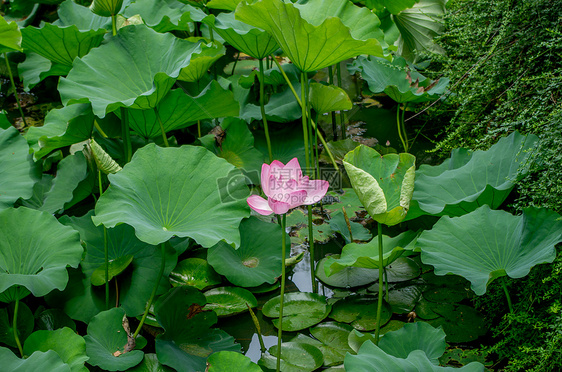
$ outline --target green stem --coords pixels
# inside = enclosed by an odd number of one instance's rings
[[[340,111],[340,122],[342,134],[342,139],[346,139],[346,131],[345,118],[344,113]],[[341,88],[342,87],[341,70],[340,64],[339,61],[336,65],[337,85],[337,86]]]
[[[262,354],[266,352],[268,350],[267,349],[263,340],[263,336],[261,334],[261,329],[258,318],[256,316],[251,307],[250,307],[247,302],[246,305],[248,309],[251,316],[253,322],[256,328],[257,333],[259,342],[260,344],[260,349]]]
[[[115,36],[116,36],[117,32],[116,21],[116,15],[113,15],[111,16],[112,20],[112,35]]]
[[[17,93],[15,82],[13,76],[9,62],[7,53],[5,51],[4,56],[8,73],[10,80],[12,88],[14,91],[14,95],[16,102],[18,108],[20,112],[24,126],[28,127],[27,126],[27,125],[23,111],[21,106],[19,100]]]
[[[282,327],[284,299],[285,286],[286,274],[285,264],[286,254],[286,234],[285,230],[286,224],[286,214],[283,214],[282,219],[281,228],[282,226],[282,262],[281,288],[280,297],[279,315],[278,326],[278,341],[276,372],[280,372],[281,351],[282,337]]]
[[[201,128],[201,121],[199,120],[197,120],[197,124],[198,138],[201,138],[202,137]]]
[[[401,118],[401,123],[402,131],[407,148],[405,152],[408,152],[409,148],[409,142],[405,126],[404,117],[407,105],[407,103],[404,103],[404,105],[402,109]]]
[[[231,73],[231,77],[234,74],[235,68],[238,62],[240,56],[240,52],[238,52],[235,60],[233,64],[232,70]]]
[[[95,121],[94,119],[94,126],[98,131],[102,137],[107,138],[108,138],[108,136],[103,130],[100,126],[96,119]]]
[[[20,340],[19,339],[17,328],[17,321],[19,309],[19,300],[20,302],[19,293],[19,287],[17,287],[15,293],[15,303],[13,319],[13,333],[15,341],[21,356],[23,358],[24,355]]]
[[[384,279],[385,289],[386,297],[386,301],[389,302],[389,292],[388,275],[388,271],[385,266],[384,269]]]
[[[353,243],[354,241],[351,228],[350,221],[346,212],[345,207],[342,206],[342,210],[347,227],[349,232],[350,238],[350,243]]]
[[[164,127],[163,123],[161,119],[157,108],[155,107],[154,106],[154,110],[157,120],[158,120],[161,132],[165,147],[169,147],[169,145]],[[200,125],[198,120],[198,123],[199,137],[201,137],[200,132]]]
[[[331,114],[332,123],[333,139],[336,142],[338,137],[337,132],[337,122],[335,112],[332,111]],[[332,66],[328,66],[328,77],[329,83],[333,85],[334,83],[334,77],[333,70]]]
[[[379,250],[378,254],[379,270],[379,290],[378,295],[377,314],[376,321],[375,340],[375,344],[378,344],[379,339],[381,318],[382,310],[383,298],[384,294],[383,283],[383,273],[384,269],[383,262],[383,252],[382,229],[382,224],[378,222],[378,236]]]
[[[262,119],[264,126],[266,141],[268,149],[269,160],[270,164],[273,160],[270,137],[269,134],[268,124],[265,111],[265,79],[264,70],[263,59],[259,59],[259,65],[260,87],[260,107],[261,111]]]
[[[305,100],[307,85],[308,87],[306,72],[301,72],[301,97],[302,101],[301,105],[302,119],[303,135],[305,151],[305,161],[307,170],[306,174],[310,169],[309,149],[308,142],[308,138],[307,115],[307,105]]]
[[[400,119],[400,110],[401,104],[398,104],[397,107],[397,115],[396,113],[397,127],[398,133],[403,146],[405,152],[409,151],[408,150],[407,144],[404,139],[402,135],[402,131],[401,129],[402,127]]]
[[[103,228],[104,236],[104,252],[105,272],[104,276],[105,282],[105,305],[107,311],[109,308],[109,265],[108,244],[108,240],[107,229],[104,224]],[[102,180],[101,172],[98,168],[98,179],[99,193],[101,198],[103,193]]]
[[[314,238],[312,218],[312,205],[307,205],[308,215],[308,219],[309,245],[310,263],[311,279],[312,289],[313,293],[317,293],[317,284],[315,274],[315,265],[314,242]]]
[[[506,296],[508,305],[511,314],[512,313],[513,315],[514,311],[513,306],[511,300],[510,295],[507,288],[506,284],[506,280],[501,280],[503,289]]]
[[[121,121],[122,137],[124,149],[124,155],[126,163],[130,162],[132,155],[131,140],[129,126],[128,118],[128,114],[127,110],[123,107],[120,108],[121,114]]]
[[[136,338],[140,331],[144,323],[157,291],[164,271],[166,254],[165,249],[165,243],[161,243],[161,265],[159,273],[152,292],[146,307],[145,311],[137,328],[132,338]]]

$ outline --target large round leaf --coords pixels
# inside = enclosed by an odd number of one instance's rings
[[[427,356],[431,361],[435,365],[439,364],[438,358],[442,356],[446,349],[447,345],[445,341],[445,332],[439,328],[435,328],[424,322],[413,323],[405,324],[402,328],[396,331],[386,333],[379,342],[378,346],[388,354],[400,358],[406,359],[411,352],[415,350],[423,350]]]
[[[375,297],[371,297],[356,295],[354,295],[338,301],[334,305],[329,317],[339,322],[349,323],[356,329],[363,331],[370,331],[376,329],[377,305],[377,300]],[[388,303],[384,302],[382,309],[380,322],[381,326],[387,323],[390,319],[392,315],[391,309]]]
[[[147,25],[156,31],[163,33],[174,30],[190,31],[190,23],[194,21],[199,22],[207,16],[203,11],[188,4],[184,4],[175,0],[136,0],[123,11],[123,15],[128,18],[138,14]]]
[[[314,371],[323,365],[323,356],[321,351],[315,346],[310,344],[297,342],[286,342],[281,344],[281,364],[280,371],[287,372],[303,372]],[[268,370],[275,370],[277,361],[275,355],[277,355],[278,346],[275,345],[269,349],[269,355],[264,355],[259,361],[259,365],[264,367]]]
[[[32,157],[29,153],[29,148],[25,140],[13,126],[6,130],[0,129],[0,147],[2,150],[0,153],[0,210],[10,207],[20,198],[27,199],[33,195],[33,187],[38,178],[35,173],[35,169]]]
[[[17,209],[7,209],[0,212],[0,235],[4,237],[0,241],[0,293],[13,285],[20,285],[25,287],[37,297],[42,297],[54,289],[64,290],[68,280],[67,266],[78,267],[83,252],[78,233],[71,228],[62,225],[50,214],[22,207]]]
[[[451,273],[463,276],[470,281],[473,291],[478,295],[484,295],[488,284],[496,278],[507,275],[513,278],[520,278],[526,276],[534,265],[553,261],[556,256],[555,245],[562,241],[562,223],[558,214],[549,210],[532,208],[525,209],[522,215],[514,216],[504,211],[493,211],[485,204],[484,206],[462,217],[451,218],[444,216],[434,226],[432,230],[424,231],[419,237],[417,245],[422,251],[421,258],[424,263],[434,266],[436,274],[441,275]]]
[[[159,244],[175,236],[192,238],[205,247],[209,247],[221,240],[240,246],[240,238],[238,227],[241,220],[249,215],[249,208],[246,203],[247,187],[242,183],[231,185],[228,175],[233,173],[234,167],[224,160],[216,157],[203,147],[183,146],[179,148],[161,148],[151,143],[137,151],[130,162],[119,172],[108,177],[111,183],[109,188],[98,201],[93,219],[97,225],[102,223],[107,227],[113,227],[121,223],[126,223],[134,227],[138,238],[150,244]]]
[[[317,113],[324,113],[341,110],[349,110],[354,106],[346,92],[341,88],[334,85],[325,85],[314,82],[310,84],[310,102],[312,106]]]
[[[16,22],[13,21],[8,23],[4,18],[0,16],[0,53],[4,53],[14,51],[21,51],[22,49],[21,45],[22,39],[22,35]]]
[[[59,5],[57,13],[59,18],[53,24],[61,27],[75,25],[81,30],[96,30],[102,28],[111,30],[111,18],[99,16],[95,14],[87,7],[78,4],[72,0],[65,0]]]
[[[329,258],[333,258],[335,256],[331,256],[321,259],[318,263],[316,274],[318,279],[329,286],[341,288],[349,288],[361,286],[374,282],[378,279],[378,270],[354,267],[344,267],[340,270],[327,276],[324,269],[326,266],[326,262]]]
[[[360,145],[345,156],[343,162],[353,187],[362,203],[373,219],[380,223],[392,226],[402,221],[408,212],[414,187],[415,167],[415,157],[409,153],[380,155],[377,151],[364,145]]]
[[[308,293],[297,292],[285,294],[284,299],[282,331],[295,331],[307,328],[318,323],[327,317],[332,307],[326,301],[326,297],[313,293]],[[279,314],[280,296],[276,296],[264,304],[262,311],[265,316],[269,317],[273,317],[273,324],[278,328]]]
[[[173,286],[186,285],[194,287],[200,290],[204,290],[213,286],[219,285],[222,281],[221,276],[215,272],[211,266],[204,259],[193,257],[180,261],[178,264],[170,274],[170,281]]]
[[[64,372],[71,372],[71,368],[68,364],[64,363],[55,351],[49,350],[45,352],[37,351],[25,359],[20,359],[11,351],[8,348],[0,347],[0,360],[2,360],[2,366],[3,370],[16,372],[35,371]]]
[[[233,371],[256,372],[262,372],[262,370],[259,366],[252,362],[250,358],[243,355],[243,354],[231,351],[221,351],[208,356],[206,372],[224,372],[229,370]]]
[[[498,208],[507,197],[517,181],[523,177],[528,171],[529,160],[533,155],[533,149],[538,139],[535,135],[524,136],[515,132],[510,135],[501,139],[487,151],[480,150],[472,152],[465,149],[457,149],[452,152],[451,157],[438,166],[422,165],[416,173],[415,185],[411,209],[407,218],[411,219],[424,214],[459,216],[471,211],[484,204],[488,204],[493,209]]]
[[[299,6],[279,0],[260,0],[251,4],[242,2],[236,9],[236,18],[250,25],[261,28],[270,33],[295,65],[302,71],[312,71],[324,68],[360,54],[366,54],[383,56],[383,49],[380,42],[384,36],[378,27],[381,23],[376,15],[365,8],[360,8],[345,0],[320,0],[310,1]]]
[[[257,307],[258,303],[254,295],[249,291],[243,288],[235,287],[222,287],[218,288],[215,288],[205,292],[205,296],[208,302],[206,308],[215,311],[219,317],[222,316],[229,316],[241,313],[247,311],[249,306],[251,308]]]
[[[281,229],[280,225],[260,221],[255,217],[251,217],[240,224],[241,248],[235,249],[228,244],[221,242],[209,249],[207,258],[209,262],[219,273],[223,275],[233,284],[245,287],[254,287],[266,283],[273,284],[281,274]],[[290,248],[290,242],[287,238],[286,249]]]
[[[124,352],[124,348],[128,343],[128,335],[123,326],[125,311],[121,308],[113,308],[113,309],[102,312],[95,316],[88,325],[87,334],[84,338],[86,342],[86,351],[89,358],[88,363],[94,366],[98,366],[103,369],[111,371],[124,371],[140,363],[143,359],[143,352],[139,350],[133,350]]]
[[[449,342],[468,342],[476,340],[477,338],[486,334],[487,332],[483,315],[473,308],[467,305],[447,304],[432,304],[430,307],[432,311],[440,316],[436,318],[426,321],[434,327],[442,327],[446,334],[446,340]]]
[[[72,69],[66,78],[61,78],[58,88],[64,105],[91,102],[95,114],[101,118],[120,107],[143,109],[155,107],[173,85],[182,68],[189,64],[191,53],[201,50],[199,44],[179,39],[169,33],[161,35],[144,25],[132,25],[120,29],[118,35],[105,44],[93,50],[83,58],[74,60]],[[161,49],[170,52],[162,54]]]
[[[211,66],[226,53],[226,48],[220,42],[215,41],[207,44],[201,44],[201,52],[197,53],[193,53],[190,64],[182,69],[180,74],[177,80],[189,82],[196,82],[203,78]]]
[[[310,333],[319,341],[311,343],[316,346],[321,350],[324,357],[324,366],[330,366],[342,363],[347,352],[354,353],[353,349],[349,346],[348,339],[350,333],[354,328],[346,324],[334,322],[323,322],[310,329]],[[300,337],[293,340],[299,342],[306,342],[315,341],[310,338],[304,338]]]

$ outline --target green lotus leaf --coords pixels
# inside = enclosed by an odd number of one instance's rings
[[[427,285],[424,290],[423,297],[429,301],[443,303],[453,303],[472,298],[474,294],[470,289],[470,282],[461,276],[451,274],[443,276],[436,276],[432,270],[422,275],[422,278]]]
[[[2,110],[0,110],[0,129],[8,129],[12,126],[9,120],[8,120],[6,111]]]
[[[334,85],[326,85],[314,82],[310,84],[310,90],[309,97],[312,108],[318,113],[325,113],[333,111],[346,110],[350,110],[353,106],[349,97],[343,89]]]
[[[314,344],[321,350],[324,357],[324,366],[330,366],[342,363],[347,352],[354,353],[348,343],[348,336],[353,329],[350,325],[334,322],[323,322],[310,329],[310,333],[319,341],[319,345]],[[302,337],[298,342],[303,342]],[[312,339],[307,337],[307,339],[312,340]]]
[[[234,287],[221,287],[219,288],[215,288],[205,292],[204,294],[208,303],[205,308],[215,311],[219,317],[229,316],[248,311],[248,307],[253,308],[258,306],[257,300],[253,294],[244,288]]]
[[[0,293],[0,302],[9,303],[16,301],[16,299],[20,299],[20,300],[28,296],[30,293],[27,289],[19,286],[14,285],[3,292]]]
[[[219,9],[233,11],[237,8],[235,7],[243,0],[211,0],[205,5],[209,8],[214,9]]]
[[[114,16],[119,13],[121,9],[123,4],[123,0],[93,0],[90,6],[90,10],[95,14],[104,17],[109,17]]]
[[[76,325],[74,321],[65,313],[60,309],[49,309],[42,311],[35,315],[36,330],[45,330],[52,331],[66,327],[70,329],[75,332],[76,330]]]
[[[66,266],[76,267],[79,263],[84,249],[80,244],[78,233],[71,228],[62,225],[50,214],[22,207],[17,209],[6,209],[0,212],[0,232],[5,238],[0,241],[0,293],[13,285],[20,285],[25,287],[37,297],[44,296],[55,288],[61,290],[65,288],[68,280]]]
[[[304,329],[314,325],[320,322],[327,317],[331,310],[331,306],[326,301],[326,297],[318,294],[312,293],[294,292],[285,294],[284,299],[282,331],[296,331]],[[276,296],[265,303],[262,309],[263,314],[268,317],[273,318],[273,323],[277,328],[279,314],[280,296]]]
[[[44,125],[40,127],[30,127],[26,135],[27,141],[35,152],[34,157],[41,158],[47,155],[53,150],[80,142],[84,141],[90,137],[92,132],[94,121],[94,117],[90,104],[78,104],[56,109],[50,110],[45,118]]]
[[[470,281],[472,290],[478,295],[484,295],[487,285],[497,278],[506,275],[516,279],[526,276],[534,265],[552,262],[556,255],[554,246],[562,240],[562,221],[556,220],[560,217],[557,213],[544,209],[528,208],[518,217],[504,211],[494,211],[485,205],[462,217],[451,218],[444,216],[434,226],[432,230],[424,231],[418,239],[417,245],[422,251],[422,262],[434,266],[436,275],[451,273],[463,276]]]
[[[431,310],[440,316],[437,318],[426,321],[432,326],[437,327],[441,326],[445,332],[447,342],[470,342],[487,333],[484,318],[478,311],[471,307],[466,305],[450,304],[431,304]]]
[[[128,370],[130,372],[173,372],[174,370],[166,366],[161,364],[158,360],[157,355],[153,353],[145,353],[143,361],[138,365]]]
[[[82,31],[104,29],[111,30],[111,18],[97,15],[91,11],[88,7],[82,6],[71,0],[64,0],[59,6],[57,11],[59,19],[53,22],[53,25],[62,27],[74,25],[78,27],[78,29]]]
[[[11,207],[19,198],[28,199],[33,195],[33,187],[38,178],[37,171],[28,147],[25,140],[13,126],[5,130],[0,129],[0,147],[2,151],[0,155],[0,210]]]
[[[161,363],[171,367],[180,372],[203,371],[206,367],[206,358],[214,352],[223,351],[233,351],[240,352],[240,346],[234,343],[234,339],[222,330],[209,328],[218,320],[215,312],[204,309],[206,303],[205,296],[194,288],[186,286],[174,288],[159,298],[155,305],[156,318],[166,332],[156,338],[156,352]]]
[[[23,81],[24,90],[28,91],[49,76],[61,76],[66,75],[72,67],[65,65],[53,63],[48,59],[38,54],[31,52],[27,52],[25,61],[18,64],[18,72]]]
[[[269,32],[295,65],[302,71],[308,72],[318,70],[355,56],[365,54],[383,56],[383,48],[380,41],[384,36],[378,27],[380,23],[378,18],[366,8],[360,8],[345,0],[314,0],[298,6],[291,3],[285,3],[280,0],[260,0],[251,4],[242,2],[237,8],[234,16],[241,21]]]
[[[113,37],[109,42],[93,50],[82,58],[76,59],[70,72],[66,78],[61,78],[58,88],[64,105],[91,102],[95,115],[101,118],[120,107],[139,109],[154,108],[170,89],[182,68],[189,64],[191,54],[200,51],[200,44],[179,39],[169,33],[160,34],[144,25],[132,25],[120,29],[117,36]],[[167,50],[171,53],[160,54],[159,50]]]
[[[231,351],[221,351],[211,354],[207,360],[207,372],[222,372],[230,370],[234,371],[255,372],[262,372],[262,369],[256,364],[252,362],[250,358],[243,355],[243,354]]]
[[[476,372],[484,372],[485,368],[481,363],[473,362],[460,368],[444,367],[433,365],[423,350],[415,350],[410,353],[406,359],[398,358],[386,353],[371,341],[366,341],[360,348],[357,355],[348,354],[344,361],[345,370],[359,372],[391,372],[396,371],[427,372],[431,371],[436,372],[445,371]]]
[[[382,156],[374,149],[362,145],[346,155],[343,162],[353,187],[363,205],[375,221],[391,226],[401,222],[405,217],[408,211],[414,187],[415,167],[415,157],[409,153],[395,154],[389,154]]]
[[[362,344],[368,340],[374,342],[375,338],[375,333],[363,333],[355,330],[349,334],[348,341],[349,345],[355,353],[358,351]],[[380,335],[381,335],[401,329],[406,323],[398,320],[390,320],[385,326],[380,329]]]
[[[287,216],[287,226],[291,226],[292,233],[290,237],[292,243],[301,244],[308,240],[309,233],[308,228],[308,215],[301,209],[295,208]],[[334,237],[335,233],[327,220],[320,224],[313,224],[313,234],[315,242],[325,242]]]
[[[189,258],[179,262],[175,269],[170,274],[170,281],[173,286],[188,285],[196,288],[200,290],[203,290],[222,283],[222,279],[208,263],[204,259],[198,258]]]
[[[29,26],[21,31],[23,37],[22,44],[24,50],[36,53],[48,59],[54,63],[67,66],[72,66],[74,59],[83,57],[93,48],[99,47],[107,30],[103,29],[82,31],[75,25],[61,27],[52,24],[46,23],[40,28]]]
[[[412,7],[404,10],[392,17],[400,32],[400,36],[397,42],[398,46],[397,54],[400,55],[410,61],[415,61],[421,53],[428,54],[444,54],[444,51],[438,44],[434,43],[434,38],[441,35],[444,29],[443,16],[444,18],[446,0],[421,0]]]
[[[378,279],[378,270],[354,267],[344,267],[340,270],[328,276],[326,274],[324,270],[328,257],[321,259],[318,263],[316,273],[317,278],[324,283],[330,286],[340,288],[349,288],[361,286],[374,282]],[[338,255],[330,256],[330,258],[337,260]]]
[[[156,31],[162,33],[175,30],[190,31],[190,22],[201,22],[204,18],[208,17],[203,11],[188,4],[184,4],[175,0],[137,0],[126,7],[123,13],[124,16],[128,18],[133,16],[139,14],[147,25]]]
[[[129,316],[137,316],[143,312],[159,272],[161,259],[161,249],[140,241],[135,237],[133,228],[125,224],[107,230],[108,257],[111,262],[125,260],[132,256],[132,261],[128,270],[118,276],[119,296],[119,302]],[[90,318],[105,308],[104,291],[91,286],[94,273],[103,267],[102,278],[104,281],[105,271],[104,233],[102,225],[97,227],[92,222],[93,210],[81,217],[61,217],[60,222],[78,231],[86,247],[86,255],[81,263],[82,271],[62,294],[60,298],[54,302],[63,307],[72,318],[86,322],[90,322]],[[158,293],[163,293],[170,287],[166,276],[170,273],[177,263],[177,254],[167,247],[164,276],[161,280]]]
[[[127,110],[129,117],[129,123],[131,128],[141,135],[147,138],[153,138],[161,136],[161,124],[165,132],[186,127],[195,123],[199,120],[238,115],[239,111],[239,105],[234,99],[231,92],[222,88],[216,81],[213,81],[203,90],[199,96],[193,97],[189,96],[181,89],[172,90],[163,98],[157,106],[158,117],[155,110],[143,110],[131,109]],[[159,115],[162,125],[158,120]]]
[[[0,342],[16,349],[17,345],[14,335],[13,319],[15,311],[15,303],[10,303],[7,308],[0,309]],[[29,335],[33,332],[34,324],[34,318],[33,314],[27,305],[24,302],[20,303],[18,308],[17,327],[18,336],[21,342],[25,341]],[[21,289],[17,290],[21,292]]]
[[[364,226],[357,222],[350,221],[348,226],[344,216],[342,212],[337,211],[331,215],[331,220],[330,218],[329,224],[332,230],[336,232],[340,233],[347,243],[351,243],[350,229],[351,227],[351,233],[354,241],[366,241],[371,240],[372,236],[369,230],[364,227]]]
[[[22,51],[22,35],[19,27],[16,22],[7,22],[4,17],[0,16],[0,53],[5,53],[13,51]]]
[[[457,216],[465,214],[484,204],[488,204],[493,209],[498,208],[507,197],[517,181],[527,174],[530,161],[534,152],[534,148],[538,138],[533,135],[524,136],[516,132],[501,139],[487,151],[478,150],[471,153],[464,149],[458,149],[453,151],[450,159],[435,167],[422,165],[417,172],[411,211],[408,220],[424,214]]]
[[[63,362],[68,364],[72,372],[87,372],[88,370],[84,364],[89,358],[86,354],[86,345],[85,340],[71,329],[66,327],[56,330],[40,330],[33,333],[26,340],[23,348],[25,355],[30,355],[36,351],[46,352],[50,350],[54,350],[59,355]]]
[[[420,0],[370,0],[369,8],[373,9],[374,8],[381,9],[382,7],[386,7],[390,13],[394,14],[398,14],[402,11],[406,9],[410,8]]]
[[[445,341],[445,332],[439,328],[435,328],[424,322],[411,323],[406,324],[399,330],[387,333],[381,339],[378,345],[382,350],[388,354],[398,358],[406,359],[411,352],[415,350],[422,350],[426,355],[432,364],[439,365],[438,358],[442,356],[446,349],[447,345]]]
[[[103,224],[107,227],[113,227],[121,223],[126,223],[134,227],[136,235],[141,240],[154,245],[164,242],[174,236],[192,238],[204,247],[210,247],[223,240],[236,246],[240,245],[238,226],[241,220],[249,215],[249,208],[244,198],[231,198],[240,194],[247,195],[247,185],[240,183],[235,185],[227,184],[229,180],[226,176],[235,168],[224,160],[216,157],[206,149],[192,146],[183,146],[179,148],[160,148],[151,144],[138,150],[130,161],[120,172],[108,176],[111,186],[96,203],[96,214],[93,218],[95,225]]]
[[[393,313],[402,314],[407,314],[411,312],[417,304],[421,298],[424,287],[423,285],[419,285],[395,285],[390,289],[388,298],[388,302],[391,306]]]
[[[418,103],[437,99],[444,94],[450,80],[444,77],[434,81],[425,77],[410,67],[404,58],[400,57],[395,57],[392,62],[382,58],[359,56],[349,67],[350,73],[360,72],[363,79],[367,81],[369,89],[372,93],[377,93],[384,92],[394,100],[399,103],[413,102]]]
[[[324,263],[323,268],[326,276],[330,276],[335,274],[347,267],[354,267],[370,269],[378,269],[379,265],[378,244],[378,237],[374,237],[370,242],[362,244],[356,243],[347,244],[342,248],[342,252],[339,258],[333,257],[328,257]],[[412,231],[406,231],[392,238],[383,234],[383,266],[387,266],[394,261],[401,255],[403,250],[413,248],[413,243],[417,234]]]
[[[92,285],[97,286],[102,285],[111,280],[116,276],[123,272],[131,263],[134,257],[133,255],[125,255],[127,256],[122,256],[116,259],[112,259],[108,261],[108,276],[106,282],[105,274],[105,270],[106,266],[105,263],[101,265],[92,273],[91,280]]]
[[[325,209],[329,211],[335,211],[340,210],[343,206],[346,210],[347,215],[348,213],[348,218],[353,219],[357,217],[357,213],[364,213],[365,211],[355,191],[351,188],[343,188],[339,191],[329,191],[326,195],[332,197],[333,203],[324,205]],[[358,143],[354,148],[359,145]],[[350,151],[354,149],[352,148]]]
[[[234,13],[222,13],[217,16],[213,27],[220,36],[229,44],[238,50],[256,59],[261,59],[270,55],[279,48],[279,46],[272,35],[262,30],[235,19]]]
[[[281,123],[285,123],[297,120],[302,116],[302,111],[292,92],[288,87],[281,92],[272,94],[268,102],[265,106],[266,116],[267,120]],[[243,105],[241,103],[241,109],[239,117],[245,120],[249,123],[255,120],[262,120],[261,110],[259,106],[250,103]],[[295,89],[300,89],[300,84],[293,84]]]
[[[413,260],[407,257],[399,257],[385,268],[386,277],[389,283],[403,282],[411,280],[416,278],[420,276],[421,269],[419,265]],[[378,285],[374,285],[367,289],[373,291],[378,291]]]
[[[220,274],[225,276],[230,282],[236,285],[246,287],[254,287],[266,283],[273,284],[281,274],[281,237],[282,230],[279,225],[260,221],[255,217],[251,217],[240,224],[241,243],[239,248],[235,249],[228,244],[221,242],[209,249],[207,258],[209,262]],[[290,242],[287,238],[286,248],[290,250]]]
[[[71,372],[70,366],[63,362],[59,356],[55,351],[51,350],[44,352],[37,351],[25,359],[20,359],[13,353],[8,348],[0,347],[0,358],[2,361],[2,368],[7,371],[36,371],[47,370],[50,372]]]
[[[281,362],[280,371],[286,372],[297,371],[314,371],[323,365],[323,359],[322,351],[315,346],[310,344],[297,342],[285,342],[281,344]],[[278,348],[276,344],[269,349],[269,354],[263,356],[257,363],[268,370],[275,370],[277,361],[276,357]]]
[[[221,44],[217,42],[212,42],[207,44],[201,44],[201,53],[194,53],[191,58],[190,64],[182,69],[180,74],[178,77],[178,81],[195,82],[202,79],[212,65],[226,53],[226,48]],[[218,101],[220,101],[219,97]],[[236,114],[232,116],[238,115]]]
[[[373,331],[376,327],[377,305],[377,298],[375,297],[356,295],[352,295],[340,300],[335,303],[329,317],[339,322],[350,323],[353,328],[362,331]],[[389,304],[384,301],[381,316],[381,327],[389,321],[392,315],[392,312]]]
[[[84,338],[86,345],[86,352],[89,357],[88,364],[110,371],[124,371],[140,363],[143,359],[143,352],[139,350],[134,350],[123,352],[128,343],[128,336],[122,324],[125,316],[125,310],[122,308],[113,308],[113,309],[101,312],[90,320],[87,330],[87,334]]]

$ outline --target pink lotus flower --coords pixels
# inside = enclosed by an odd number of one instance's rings
[[[272,213],[279,214],[284,214],[290,209],[303,205],[310,205],[319,202],[326,193],[328,189],[329,185],[328,181],[320,180],[309,180],[309,176],[303,176],[297,158],[294,158],[285,165],[275,159],[270,165],[266,164],[262,164],[261,183],[262,190],[268,198],[267,200],[257,195],[251,195],[247,200],[248,205],[257,212],[263,215],[268,215]]]

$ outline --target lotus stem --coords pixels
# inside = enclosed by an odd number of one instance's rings
[[[122,137],[124,149],[124,155],[126,164],[131,161],[132,155],[131,140],[129,126],[128,118],[128,114],[127,110],[123,107],[120,108],[121,116],[121,121]]]
[[[401,117],[401,121],[402,131],[406,145],[407,145],[408,149],[408,150],[405,151],[408,152],[409,148],[409,142],[405,126],[405,123],[404,118],[407,105],[407,103],[404,103],[402,110]]]
[[[8,57],[7,52],[4,52],[4,56],[7,68],[8,73],[10,80],[12,88],[14,91],[14,95],[16,102],[18,108],[24,125],[25,126],[27,127],[27,125],[23,111],[18,97],[15,83],[11,69]]]
[[[334,111],[332,111],[331,114],[332,123],[333,139],[336,142],[338,137],[337,132],[337,125],[336,116]],[[328,66],[328,80],[330,84],[334,84],[334,77],[333,70],[332,66]]]
[[[383,290],[384,292],[383,285],[383,273],[384,269],[383,260],[383,252],[382,229],[382,224],[378,222],[378,233],[379,253],[378,257],[379,271],[379,287],[377,309],[376,325],[375,336],[375,344],[379,345],[378,344],[379,340],[381,320],[382,311],[383,295],[384,297]]]
[[[94,120],[94,126],[98,131],[103,138],[108,138],[108,136],[103,130],[97,121],[98,120]]]
[[[157,120],[158,120],[162,136],[165,147],[169,147],[169,145],[163,123],[161,119],[157,108],[155,107],[154,106],[154,110]],[[200,123],[198,120],[198,125],[199,137],[201,137],[200,128]]]
[[[301,98],[303,102],[301,103],[302,119],[303,132],[305,152],[305,161],[307,169],[307,174],[310,169],[310,165],[308,139],[307,114],[307,107],[305,99],[306,96],[307,80],[306,72],[301,72]]]
[[[202,137],[201,128],[201,121],[199,120],[197,120],[197,124],[198,138],[201,138]]]
[[[512,303],[508,289],[507,290],[506,280],[501,280],[502,285],[504,292],[505,293],[509,309],[512,314],[514,313],[514,311]]]
[[[248,309],[251,316],[253,322],[256,328],[259,342],[260,344],[260,350],[262,354],[266,352],[268,350],[267,349],[263,340],[263,337],[261,333],[261,329],[258,318],[256,316],[252,309],[247,302],[246,305]]]
[[[234,61],[231,73],[231,76],[234,75],[235,68],[238,62],[240,56],[240,52],[238,52],[236,56],[235,61]]]
[[[268,124],[265,111],[265,88],[264,90],[265,82],[264,67],[263,63],[263,59],[259,59],[260,93],[260,106],[262,118],[268,150],[269,160],[270,164],[273,160],[273,156],[272,154],[271,143],[269,133]]]
[[[111,15],[112,21],[112,35],[115,36],[116,36],[117,32],[116,21],[116,15],[114,14]]]
[[[404,139],[402,133],[402,126],[400,118],[400,109],[401,105],[400,102],[397,106],[397,114],[396,116],[398,133],[403,146],[405,152],[408,152],[408,148],[407,144]]]
[[[308,205],[307,208],[308,212],[308,216],[309,246],[310,261],[311,281],[312,289],[313,293],[317,293],[317,284],[315,274],[315,265],[314,242],[314,238],[312,218],[312,205]]]
[[[389,302],[389,292],[388,275],[388,271],[386,267],[384,267],[384,281],[385,287],[386,301]]]
[[[342,210],[345,220],[350,236],[350,243],[353,243],[354,241],[351,228],[350,221],[346,212],[345,207],[342,206]]]
[[[105,271],[104,275],[105,283],[105,305],[107,311],[109,308],[109,262],[108,247],[108,243],[107,228],[103,224],[104,242],[104,251]],[[100,199],[103,193],[101,170],[98,167],[98,182]]]
[[[278,332],[277,356],[276,372],[280,372],[281,351],[282,337],[282,327],[284,299],[285,286],[286,274],[285,262],[286,256],[286,234],[285,230],[286,226],[286,214],[283,214],[281,226],[282,228],[282,272],[281,279],[280,302],[279,309]]]
[[[133,339],[137,337],[144,323],[157,291],[164,271],[165,265],[165,257],[166,259],[165,250],[165,243],[161,243],[161,265],[159,273],[152,292],[146,307],[145,311],[137,328],[133,335]]]
[[[345,118],[344,113],[340,111],[340,122],[342,134],[342,139],[346,139],[346,131]],[[341,88],[342,87],[341,70],[341,64],[339,61],[336,65],[337,85],[337,86]]]
[[[16,296],[15,302],[13,320],[13,333],[15,341],[19,351],[22,358],[24,357],[24,355],[21,343],[19,339],[17,327],[17,321],[19,309],[19,300],[20,302],[19,293],[19,287],[16,287],[15,294],[15,298]]]
[[[282,74],[289,87],[294,95],[299,105],[302,107],[302,103],[300,99],[288,77],[277,60],[277,59],[273,58],[273,60]],[[319,133],[319,138],[328,154],[331,160],[334,169],[340,172],[340,170],[331,152],[328,147],[326,142],[321,133]],[[316,125],[314,121],[311,121],[311,125],[316,129]]]

